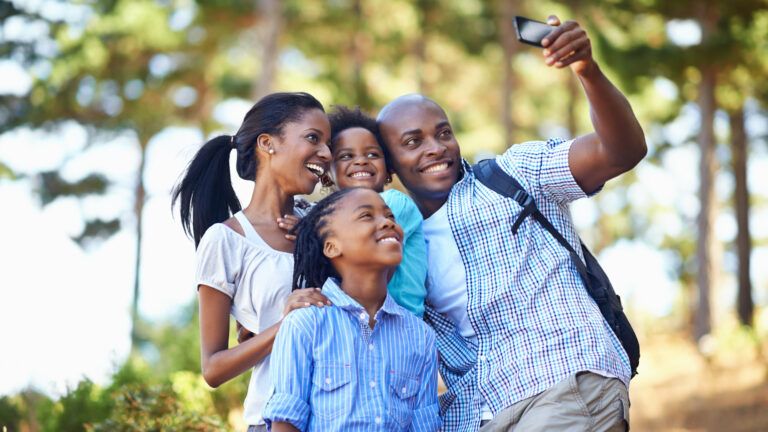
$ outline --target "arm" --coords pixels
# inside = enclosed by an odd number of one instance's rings
[[[271,353],[274,340],[280,326],[279,322],[257,335],[232,348],[228,348],[229,334],[229,316],[232,301],[229,296],[214,288],[204,285],[199,285],[199,299],[202,371],[205,381],[212,387],[217,387],[246,371]],[[309,288],[308,289],[296,290],[289,296],[283,316],[295,309],[327,303],[327,299],[317,289]]]
[[[435,431],[439,429],[441,423],[437,390],[437,351],[435,343],[435,334],[431,329],[427,329],[426,357],[420,375],[424,380],[418,394],[412,422],[409,431]]]
[[[642,160],[647,150],[643,131],[626,98],[608,79],[602,72],[592,56],[591,44],[586,33],[576,22],[568,21],[561,26],[558,17],[550,16],[547,24],[558,26],[542,41],[547,64],[559,68],[570,67],[581,83],[590,105],[590,114],[595,133],[577,137],[571,146],[569,157],[569,165],[574,178],[584,192],[592,193],[607,181],[631,169]]]
[[[268,425],[275,431],[285,431],[306,430],[310,419],[311,409],[309,404],[314,363],[312,357],[312,337],[314,330],[312,323],[311,314],[303,313],[298,316],[294,315],[285,321],[275,341],[275,346],[271,361],[271,368],[270,373],[275,389],[262,414]]]

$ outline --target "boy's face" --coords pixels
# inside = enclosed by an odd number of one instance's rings
[[[393,213],[378,194],[372,190],[359,188],[346,195],[337,205],[332,214],[328,216],[328,234],[325,240],[324,253],[331,261],[343,279],[345,270],[354,271],[360,267],[393,267],[398,265],[402,259],[402,246],[403,232],[401,227],[395,222]]]
[[[417,200],[446,200],[453,185],[458,181],[461,162],[460,150],[445,112],[440,107],[430,100],[399,102],[380,122],[381,132],[390,155],[393,167],[404,186],[412,193]]]
[[[378,192],[382,192],[388,177],[386,165],[382,149],[373,134],[365,128],[356,127],[344,130],[338,134],[332,146],[332,170],[336,185],[342,189],[353,187],[364,187]]]

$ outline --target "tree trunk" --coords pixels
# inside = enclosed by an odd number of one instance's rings
[[[354,90],[355,103],[365,110],[370,111],[374,109],[372,102],[369,96],[363,70],[366,58],[364,50],[364,43],[363,39],[365,35],[362,29],[364,19],[362,11],[362,0],[353,0],[354,32],[352,39],[352,51]]]
[[[501,99],[501,120],[503,125],[505,146],[507,148],[514,144],[513,134],[515,130],[515,123],[512,114],[512,99],[514,91],[515,81],[515,75],[512,66],[512,60],[520,45],[516,38],[513,26],[513,18],[519,8],[519,0],[500,0],[500,6],[499,23],[501,43],[503,50],[503,79]]]
[[[744,124],[744,112],[742,107],[733,112],[729,113],[731,135],[733,172],[735,179],[734,204],[738,229],[736,242],[738,257],[738,280],[737,311],[740,322],[747,326],[752,326],[754,306],[751,290],[750,271],[751,238],[749,228],[749,194],[747,180],[747,142]]]
[[[426,43],[427,7],[423,1],[417,1],[416,4],[418,8],[419,24],[419,28],[417,38],[415,45],[416,71],[417,76],[416,76],[418,92],[425,95],[427,92],[426,84],[424,78],[424,70],[426,62]]]
[[[131,353],[135,352],[138,348],[139,336],[138,328],[140,317],[139,310],[140,288],[141,259],[143,224],[143,208],[146,201],[146,191],[143,182],[143,178],[145,170],[146,150],[148,140],[140,139],[140,161],[136,180],[134,210],[134,215],[136,223],[136,251],[134,273],[134,284],[131,314],[132,329],[131,332]]]
[[[711,332],[711,292],[716,271],[714,269],[714,233],[713,224],[716,209],[714,183],[716,169],[715,152],[714,119],[716,108],[715,92],[717,71],[715,65],[705,64],[700,67],[702,77],[699,86],[699,107],[701,119],[699,140],[700,156],[699,170],[700,174],[699,198],[700,208],[697,220],[698,236],[696,255],[698,267],[697,283],[698,287],[698,302],[695,317],[694,338],[698,340]],[[702,40],[704,44],[709,42],[715,30],[717,19],[716,11],[710,6],[703,3],[700,7],[700,20],[703,36]]]
[[[261,71],[254,86],[253,95],[254,100],[258,100],[272,92],[277,68],[277,63],[279,55],[279,41],[283,28],[283,13],[281,0],[256,0],[256,6],[260,16],[257,32],[263,50],[261,55],[262,65]]]
[[[700,156],[700,162],[699,166],[700,176],[699,196],[700,206],[697,223],[699,235],[696,254],[698,266],[697,284],[699,292],[694,335],[697,340],[711,331],[711,307],[710,302],[712,282],[714,275],[712,263],[714,235],[713,222],[715,215],[715,197],[714,188],[715,166],[715,141],[713,123],[716,106],[714,93],[716,84],[715,71],[713,67],[707,67],[702,70],[702,80],[699,86],[699,106],[701,113],[701,129],[699,138]]]

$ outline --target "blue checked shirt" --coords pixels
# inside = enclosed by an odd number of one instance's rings
[[[262,415],[269,426],[274,421],[289,422],[302,431],[436,431],[440,426],[437,386],[437,355],[434,332],[422,321],[396,303],[389,295],[375,317],[376,323],[372,331],[368,325],[369,317],[364,308],[340,289],[336,282],[329,278],[322,291],[334,305],[329,307],[311,307],[293,311],[284,319],[275,341],[271,359],[271,372],[275,390]]]
[[[446,204],[450,227],[459,250],[466,274],[468,318],[478,340],[468,340],[461,336],[452,321],[427,305],[425,319],[437,333],[437,345],[440,355],[439,369],[448,389],[440,398],[444,431],[478,431],[481,419],[481,407],[484,400],[494,415],[517,402],[543,392],[571,374],[581,371],[591,371],[620,378],[627,386],[630,378],[630,365],[626,353],[584,287],[567,251],[531,217],[526,218],[515,236],[510,228],[522,209],[514,200],[500,196],[477,181],[469,165],[464,162],[464,176],[452,189]],[[535,200],[540,210],[580,254],[579,241],[570,217],[568,203],[586,196],[570,173],[568,157],[571,141],[550,140],[546,142],[529,142],[513,146],[496,160],[505,172],[515,177]],[[440,286],[429,286],[430,290],[440,290]]]

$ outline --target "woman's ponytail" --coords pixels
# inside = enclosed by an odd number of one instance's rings
[[[172,199],[172,207],[180,199],[179,211],[183,227],[186,233],[194,238],[196,248],[207,229],[214,224],[225,221],[233,214],[241,210],[241,206],[233,188],[231,182],[229,161],[234,139],[232,136],[223,135],[212,139],[202,146],[190,163],[182,179],[173,190]]]

